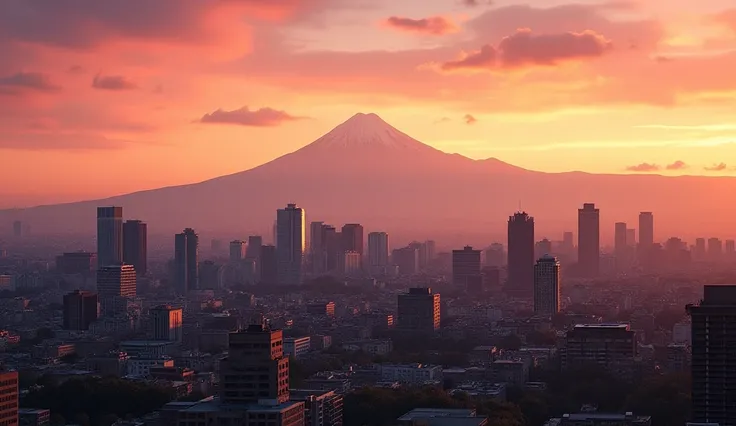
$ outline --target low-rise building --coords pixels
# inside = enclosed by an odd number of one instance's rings
[[[151,369],[157,367],[167,367],[174,368],[174,363],[173,359],[167,358],[131,358],[128,363],[128,375],[135,377],[149,377],[151,373]]]
[[[297,359],[303,356],[307,353],[311,351],[311,340],[309,336],[304,337],[290,338],[283,338],[283,348],[284,354]]]
[[[21,408],[18,410],[19,420],[19,426],[46,426],[50,424],[50,416],[51,418],[50,410],[46,409]]]
[[[305,413],[304,426],[342,426],[343,422],[343,396],[335,391],[328,391],[301,389],[290,389],[290,400],[294,402],[303,402]]]
[[[478,416],[475,409],[447,409],[425,408],[417,408],[405,414],[397,419],[398,426],[485,426],[489,423],[487,417]]]
[[[442,382],[442,367],[438,365],[418,364],[380,364],[380,380],[386,382],[398,382],[403,384],[418,385],[426,384],[432,382]]]
[[[370,340],[361,340],[349,341],[342,344],[343,350],[354,352],[363,352],[374,355],[385,355],[391,352],[393,349],[392,341],[390,340],[368,339]]]

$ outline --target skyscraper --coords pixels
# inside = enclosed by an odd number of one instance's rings
[[[504,246],[500,243],[492,243],[485,251],[485,266],[490,267],[494,267],[499,268],[505,265],[507,260]]]
[[[598,276],[600,267],[600,258],[599,211],[593,203],[585,203],[582,209],[578,209],[578,264],[580,273],[586,277],[594,277]]]
[[[190,228],[186,228],[182,233],[175,235],[175,288],[178,294],[185,294],[191,290],[195,290],[199,288],[198,252],[199,248],[199,240],[198,236],[194,230]]]
[[[535,258],[540,258],[546,255],[552,254],[553,250],[552,243],[549,239],[545,238],[535,243]]]
[[[147,271],[147,224],[139,220],[128,220],[123,225],[123,259],[124,263],[133,265],[140,277],[146,275]]]
[[[278,284],[283,285],[300,285],[302,280],[305,244],[305,213],[304,209],[300,208],[295,204],[288,204],[286,208],[277,210],[277,242],[276,246],[278,263]]]
[[[626,242],[628,246],[632,247],[636,247],[636,229],[628,228],[626,231]]]
[[[525,212],[518,212],[509,218],[508,225],[508,275],[507,292],[518,297],[531,297],[533,290],[534,274],[533,270],[535,261],[534,258],[535,242],[534,233],[534,219]]]
[[[98,295],[92,292],[77,290],[63,296],[63,328],[67,330],[88,330],[90,324],[97,320],[98,316]]]
[[[123,263],[123,216],[122,207],[97,207],[97,252],[98,266],[118,265]]]
[[[278,279],[278,263],[276,247],[271,245],[265,245],[261,247],[260,254],[260,282],[268,284],[276,284]]]
[[[320,274],[326,272],[326,254],[324,238],[325,234],[324,230],[325,226],[324,222],[310,222],[309,247],[309,261],[313,273]]]
[[[13,236],[16,238],[21,238],[23,233],[23,225],[22,221],[17,220],[13,222]]]
[[[153,340],[181,342],[183,337],[182,328],[182,308],[177,308],[167,305],[161,305],[150,309],[150,319],[153,337]]]
[[[722,241],[718,238],[708,238],[708,259],[711,261],[719,261],[722,259],[723,251],[723,245]]]
[[[120,265],[111,265],[98,268],[97,275],[97,287],[98,299],[101,305],[101,313],[106,316],[120,312],[126,309],[123,307],[127,304],[126,299],[132,298],[136,296],[136,273],[135,268],[131,265],[122,264]]]
[[[653,212],[641,212],[639,215],[639,247],[646,250],[650,248],[654,243],[654,227]]]
[[[432,292],[431,288],[410,288],[408,293],[398,295],[398,308],[397,312],[398,328],[404,331],[408,331],[432,334],[440,328],[440,294]]]
[[[560,264],[556,258],[550,255],[546,255],[537,260],[534,269],[534,310],[535,314],[548,317],[559,313],[560,297]]]
[[[238,240],[230,241],[229,248],[229,258],[230,262],[236,264],[240,262],[245,258],[246,254],[246,242]]]
[[[247,245],[246,250],[246,258],[248,259],[255,260],[257,263],[260,258],[261,252],[261,248],[263,244],[263,238],[260,236],[249,236]]]
[[[368,234],[368,262],[371,269],[374,270],[389,267],[389,235],[385,232],[372,232]]]
[[[0,368],[0,403],[0,425],[15,426],[19,424],[19,377],[18,372],[12,371],[5,371]]]
[[[628,232],[627,224],[622,222],[616,222],[614,228],[614,251],[617,269],[620,270],[624,269],[628,264],[629,245],[627,239],[627,230]]]
[[[687,310],[692,320],[692,358],[691,365],[692,387],[692,421],[700,423],[712,423],[724,426],[736,426],[736,407],[733,394],[734,373],[736,367],[736,329],[732,324],[736,324],[736,285],[705,285],[704,295],[699,305],[688,305]]]
[[[364,229],[362,225],[358,224],[345,224],[342,228],[341,234],[342,238],[342,251],[352,251],[360,253],[362,255],[364,252]]]
[[[482,283],[481,268],[481,250],[474,250],[472,246],[467,246],[460,250],[453,250],[452,255],[452,268],[453,284],[463,288]]]

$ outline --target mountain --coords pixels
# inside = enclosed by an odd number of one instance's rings
[[[424,144],[392,127],[375,114],[357,114],[314,142],[294,152],[252,169],[195,184],[170,187],[134,193],[101,200],[0,211],[0,229],[9,229],[13,219],[31,223],[34,233],[58,233],[75,232],[93,234],[95,229],[95,206],[118,205],[124,208],[125,217],[146,220],[151,233],[164,234],[191,227],[201,232],[224,233],[241,238],[245,232],[259,232],[269,235],[276,209],[295,202],[306,209],[307,221],[320,220],[338,225],[348,222],[361,222],[370,230],[386,230],[399,240],[427,237],[468,241],[487,241],[491,234],[504,235],[506,218],[522,204],[525,210],[536,218],[538,234],[556,239],[559,232],[576,229],[577,209],[585,202],[595,202],[601,209],[601,227],[604,239],[612,230],[614,221],[628,221],[633,228],[639,211],[654,211],[658,237],[704,235],[724,236],[736,233],[736,204],[725,198],[736,190],[736,179],[685,176],[669,177],[654,175],[608,175],[574,172],[553,174],[526,170],[495,159],[473,160],[457,154],[448,154]]]

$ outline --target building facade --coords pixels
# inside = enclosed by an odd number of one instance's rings
[[[177,308],[167,305],[161,305],[150,309],[150,317],[153,339],[155,340],[181,342],[183,338],[183,312],[182,308]]]
[[[533,292],[534,275],[534,254],[535,248],[534,225],[534,219],[524,212],[518,212],[509,218],[508,225],[508,273],[507,292],[512,295],[519,297],[530,297]]]
[[[123,259],[124,263],[133,265],[140,277],[146,275],[147,271],[147,224],[139,220],[128,220],[123,225]]]
[[[423,333],[433,333],[440,329],[440,293],[433,293],[431,288],[411,288],[408,293],[398,295],[398,328],[402,330]]]
[[[600,228],[599,224],[600,213],[593,203],[585,203],[582,209],[578,209],[578,268],[581,275],[587,277],[598,277],[600,269]]]
[[[98,297],[96,293],[77,290],[63,296],[63,328],[69,330],[88,330],[90,324],[97,320],[98,316]]]
[[[19,380],[18,373],[14,371],[4,371],[0,370],[0,425],[4,425],[11,426],[18,425],[19,421]]]
[[[534,311],[536,315],[550,317],[557,314],[560,309],[560,264],[556,257],[545,255],[536,262],[534,269]]]
[[[303,275],[305,244],[305,213],[304,209],[300,208],[295,204],[288,204],[286,208],[277,210],[277,219],[276,246],[278,266],[278,284],[283,285],[300,285],[302,281]]]
[[[123,212],[122,207],[97,207],[97,252],[98,266],[103,266],[118,265],[123,263]]]
[[[481,269],[481,250],[474,250],[471,246],[467,246],[460,250],[453,250],[452,255],[452,271],[453,285],[465,288],[475,282],[482,282]]]
[[[175,257],[174,261],[175,275],[175,288],[178,294],[187,294],[190,290],[195,290],[199,288],[199,265],[198,261],[199,247],[199,237],[193,229],[187,228],[181,233],[175,235]]]

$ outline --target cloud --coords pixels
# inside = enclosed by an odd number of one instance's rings
[[[627,171],[647,173],[648,172],[652,172],[660,170],[660,166],[655,164],[649,163],[639,163],[641,164],[626,167]]]
[[[47,132],[32,132],[19,133],[9,132],[0,132],[0,150],[29,151],[69,151],[121,149],[135,142],[127,140],[109,138],[96,133],[69,133]]]
[[[258,127],[269,127],[276,126],[284,122],[299,120],[306,118],[291,115],[284,111],[277,110],[270,108],[261,108],[257,110],[250,110],[246,105],[242,108],[230,111],[219,109],[211,113],[206,114],[198,121],[202,123],[223,124],[227,124]]]
[[[98,74],[93,78],[92,87],[96,89],[116,91],[132,90],[137,89],[137,85],[125,77],[117,75],[109,76],[105,76]]]
[[[678,160],[666,166],[667,171],[668,170],[680,170],[688,168],[688,165],[684,162],[680,160]]]
[[[470,114],[466,114],[463,118],[466,124],[470,125],[474,124],[478,121],[474,116]]]
[[[704,170],[709,171],[722,171],[727,169],[728,167],[726,163],[720,162],[722,163],[711,165],[713,166],[708,167],[704,167]]]
[[[518,29],[514,34],[503,38],[496,48],[491,45],[485,45],[478,51],[465,55],[459,60],[442,63],[441,70],[448,71],[466,69],[486,69],[495,67],[514,68],[530,65],[551,66],[564,61],[599,57],[612,50],[613,46],[611,41],[593,31],[586,30],[580,33],[569,32],[557,34],[534,35],[530,29]]]
[[[728,9],[710,17],[713,22],[717,24],[722,25],[736,32],[736,9]]]
[[[72,74],[80,74],[85,72],[84,67],[83,67],[80,65],[72,65],[68,70],[69,73]]]
[[[462,0],[462,4],[468,7],[476,7],[481,5],[482,4],[489,5],[493,4],[493,0]]]
[[[392,16],[385,21],[385,25],[391,28],[403,31],[431,35],[442,35],[457,32],[459,28],[450,20],[441,16],[437,16],[420,19],[414,19],[402,17]]]
[[[35,72],[21,72],[4,77],[0,77],[0,94],[17,94],[24,90],[28,90],[40,92],[55,92],[61,89],[60,87],[52,83],[47,75]]]
[[[433,124],[439,124],[448,122],[453,121],[448,117],[441,117],[440,119],[436,120],[435,120]]]

